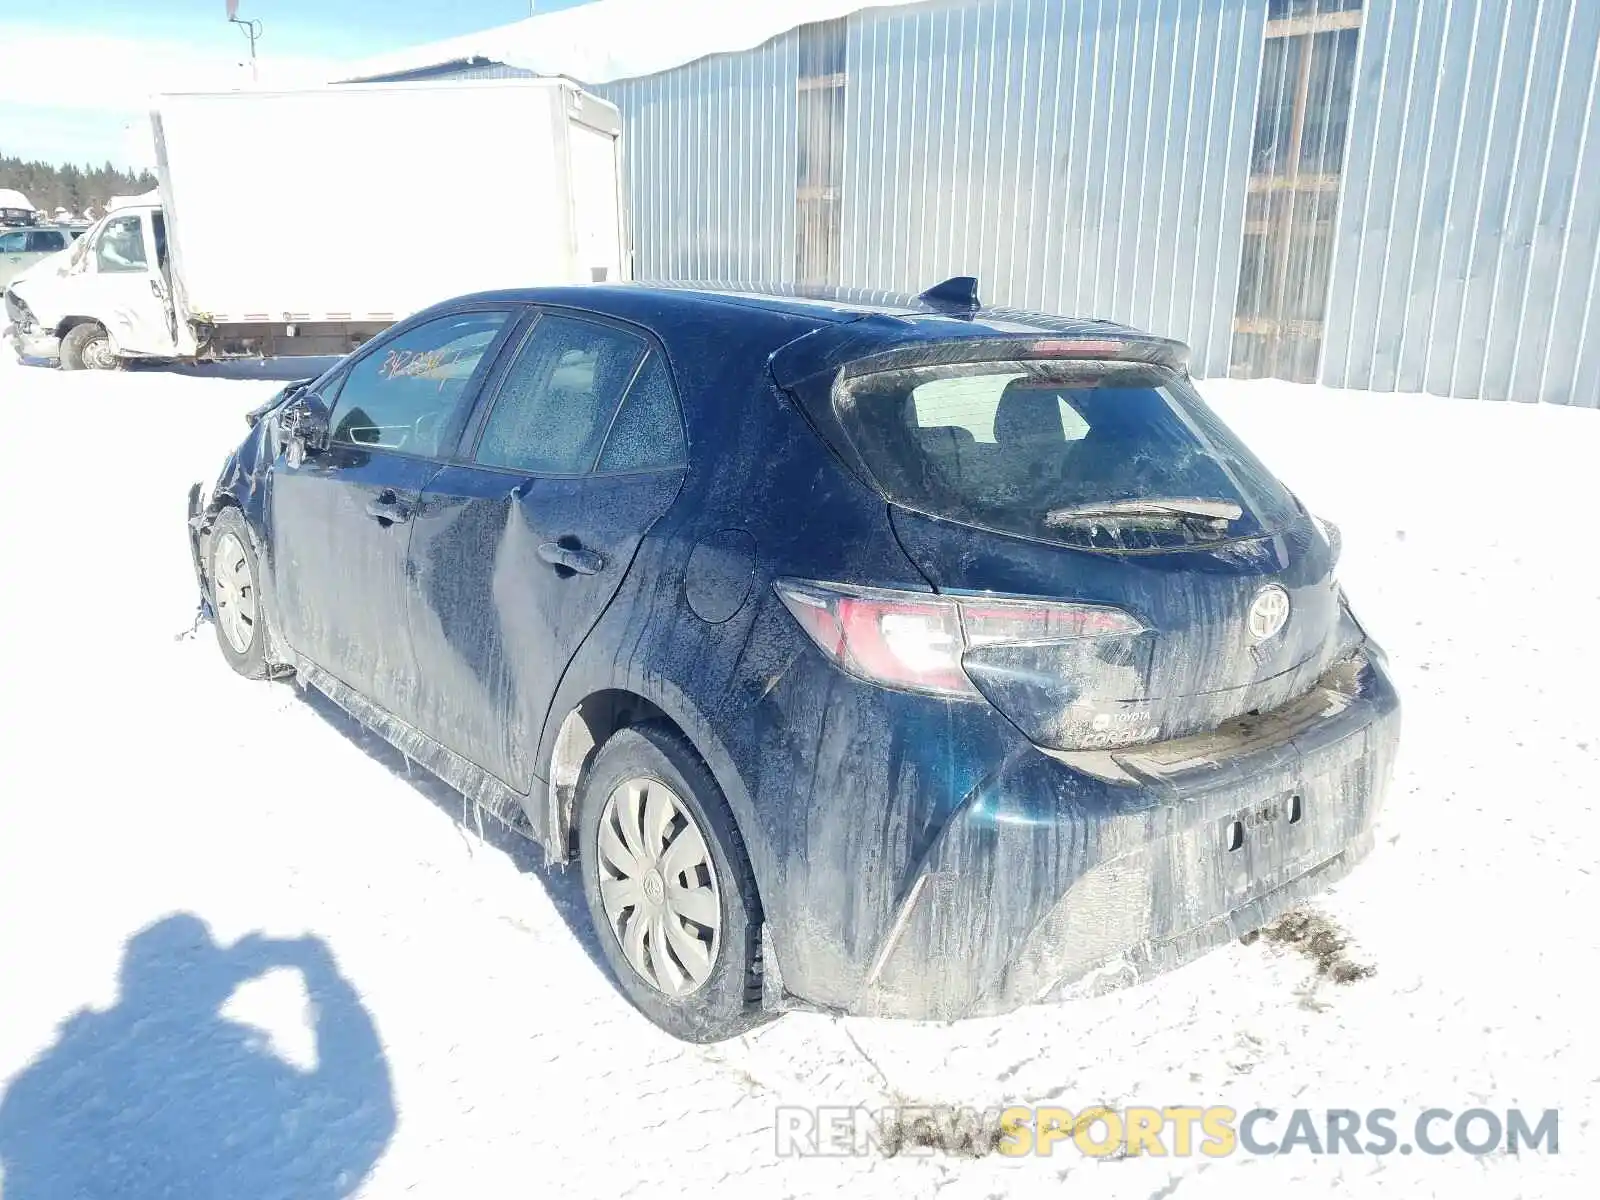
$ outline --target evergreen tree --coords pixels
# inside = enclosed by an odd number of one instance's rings
[[[156,177],[149,171],[132,172],[118,168],[108,161],[101,166],[68,164],[57,165],[39,161],[29,161],[0,153],[0,189],[14,189],[21,192],[48,219],[58,207],[69,209],[74,215],[81,214],[88,205],[102,212],[112,196],[141,194],[157,187]]]

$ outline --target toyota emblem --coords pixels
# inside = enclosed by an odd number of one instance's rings
[[[1290,599],[1286,589],[1276,584],[1271,584],[1261,589],[1253,599],[1247,617],[1247,627],[1250,634],[1256,640],[1265,640],[1274,636],[1284,627],[1290,612]]]

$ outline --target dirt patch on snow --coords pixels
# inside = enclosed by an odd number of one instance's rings
[[[895,1157],[910,1150],[933,1149],[957,1157],[982,1158],[996,1151],[1004,1134],[998,1119],[987,1119],[973,1111],[942,1105],[922,1105],[902,1108],[882,1124],[878,1132],[878,1142],[885,1157]]]
[[[1349,953],[1349,937],[1333,920],[1315,909],[1299,908],[1290,911],[1260,931],[1258,935],[1273,944],[1298,951],[1314,962],[1318,978],[1341,984],[1347,984],[1376,975],[1376,966],[1355,961]],[[1256,941],[1255,934],[1247,940]]]

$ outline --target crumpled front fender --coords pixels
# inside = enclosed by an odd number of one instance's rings
[[[202,542],[208,532],[213,513],[205,512],[204,485],[200,482],[196,482],[189,488],[186,524],[191,552],[192,564],[200,594],[199,605],[199,619],[206,620],[214,619],[215,614],[211,602],[210,582],[205,572]]]

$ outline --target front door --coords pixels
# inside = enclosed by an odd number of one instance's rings
[[[170,358],[178,353],[169,293],[163,270],[166,253],[164,230],[159,227],[160,211],[142,209],[112,216],[103,222],[89,250],[84,266],[85,307],[104,324],[119,353]]]
[[[407,626],[407,546],[420,494],[448,449],[453,451],[483,373],[513,315],[508,309],[462,311],[410,326],[364,351],[323,393],[332,408],[330,445],[325,452],[309,454],[297,465],[281,454],[273,470],[270,521],[277,615],[285,638],[295,650],[371,700],[406,720],[414,719],[416,679]]]
[[[412,636],[423,688],[420,728],[522,793],[532,790],[538,737],[567,663],[614,596],[645,532],[665,513],[681,485],[685,445],[670,371],[659,347],[634,328],[553,312],[540,316],[483,400],[463,441],[463,462],[445,466],[427,485],[412,530]]]

